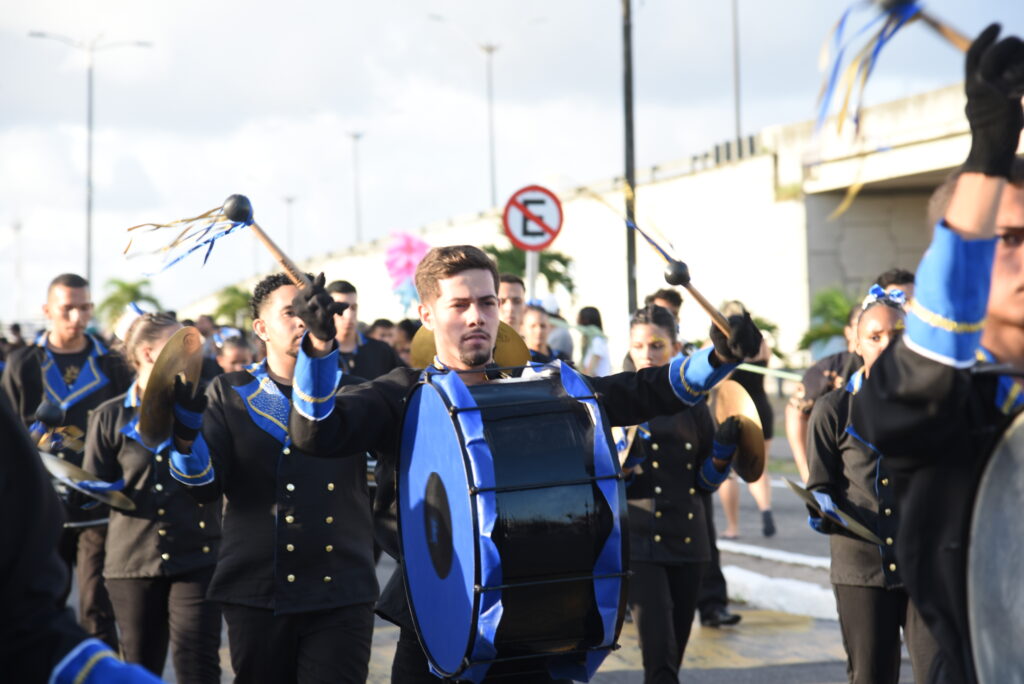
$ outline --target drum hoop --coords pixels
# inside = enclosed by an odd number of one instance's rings
[[[424,391],[426,387],[438,394],[452,417],[451,423],[457,435],[464,466],[471,473],[471,465],[469,461],[461,426],[451,411],[453,406],[445,391],[429,380],[432,375],[428,374],[409,390],[404,401],[402,425],[405,426],[405,421],[413,395],[418,391]],[[462,662],[456,670],[450,673],[439,669],[424,646],[423,650],[431,666],[446,677],[455,677],[464,672],[470,665],[470,655],[476,639],[478,627],[481,592],[474,590],[470,628]],[[399,545],[403,559],[402,579],[415,632],[421,646],[426,643],[415,606],[410,599],[412,595],[408,577],[408,567],[404,561],[405,553],[402,523],[401,505],[396,505]],[[474,504],[471,508],[473,521],[474,587],[481,586],[480,568],[479,525],[477,509]],[[395,484],[395,502],[401,502],[401,480],[396,471]]]

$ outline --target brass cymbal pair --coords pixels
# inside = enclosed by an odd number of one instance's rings
[[[499,366],[506,367],[523,366],[529,362],[530,356],[528,348],[520,335],[508,325],[500,321],[493,353],[494,362]],[[434,333],[422,325],[412,340],[410,352],[411,361],[414,368],[425,368],[431,365],[436,353]]]
[[[726,380],[716,385],[711,396],[711,407],[713,415],[719,424],[731,417],[738,417],[741,426],[739,443],[732,461],[733,470],[745,481],[754,482],[763,475],[766,464],[766,452],[762,426],[755,404],[743,386],[734,380]]]

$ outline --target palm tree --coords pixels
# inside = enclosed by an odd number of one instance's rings
[[[809,349],[815,342],[828,340],[836,336],[842,336],[852,307],[856,305],[857,300],[838,286],[821,290],[815,294],[811,306],[811,314],[812,324],[800,341],[798,345],[800,349]]]
[[[221,290],[218,294],[218,305],[213,314],[214,319],[218,321],[227,319],[237,328],[243,330],[247,329],[250,316],[250,291],[235,285],[231,285]]]
[[[108,326],[113,324],[124,312],[131,302],[141,303],[149,303],[159,310],[161,307],[159,302],[149,290],[150,282],[146,279],[134,281],[128,281],[114,278],[107,281],[105,285],[108,294],[97,307],[97,314]]]
[[[569,272],[572,262],[572,257],[556,251],[545,250],[540,252],[539,273],[543,275],[552,289],[557,285],[562,285],[571,295],[574,291],[574,283]],[[525,251],[514,247],[502,249],[492,245],[487,245],[482,248],[495,259],[500,273],[524,274],[526,263]]]

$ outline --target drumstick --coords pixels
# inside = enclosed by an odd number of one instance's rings
[[[925,12],[921,11],[919,14],[920,19],[960,51],[967,52],[971,44],[972,40],[955,29]]]
[[[253,219],[253,209],[250,201],[245,195],[233,194],[225,200],[222,210],[226,218],[233,222],[249,223],[249,227],[254,233],[258,239],[283,269],[288,277],[295,286],[301,289],[309,288],[312,284],[306,275],[276,244]]]
[[[726,337],[732,333],[727,318],[701,294],[691,282],[687,265],[679,260],[673,259],[659,249],[659,251],[668,263],[664,275],[666,282],[672,285],[684,287],[711,318],[713,323]]]

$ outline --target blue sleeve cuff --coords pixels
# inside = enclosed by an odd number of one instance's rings
[[[705,399],[713,387],[730,373],[739,364],[722,363],[717,369],[710,364],[710,355],[714,348],[709,348],[698,351],[689,356],[678,355],[671,360],[669,366],[669,380],[674,394],[683,402],[689,405],[694,405]]]
[[[948,366],[963,369],[974,364],[981,337],[987,306],[996,239],[980,240],[965,240],[942,221],[936,226],[932,241],[916,272],[915,296],[908,306],[907,329],[904,343],[916,353]]]
[[[125,480],[122,478],[114,482],[108,482],[100,480],[94,480],[82,481],[76,482],[77,486],[88,491],[93,492],[123,491],[125,485]]]
[[[73,684],[90,681],[89,677],[93,672],[99,662],[105,659],[116,659],[114,652],[105,644],[97,639],[91,638],[83,641],[68,653],[57,665],[51,673],[48,684]]]
[[[712,458],[709,457],[704,460],[701,468],[699,472],[698,481],[699,486],[707,491],[712,492],[716,491],[719,487],[727,478],[731,470],[731,465],[728,465],[723,471],[719,472],[716,468]]]
[[[201,432],[192,444],[190,454],[181,454],[172,446],[170,452],[170,461],[169,468],[171,476],[182,484],[189,486],[199,486],[208,484],[213,481],[215,476],[208,449]]]
[[[198,430],[202,428],[202,413],[188,410],[176,403],[173,405],[173,412],[176,419],[182,424],[191,429]]]
[[[337,347],[324,357],[314,359],[304,351],[305,337],[297,358],[292,389],[292,402],[298,412],[306,418],[315,421],[322,421],[330,415],[335,406],[335,394],[342,375],[339,366],[339,354]]]

